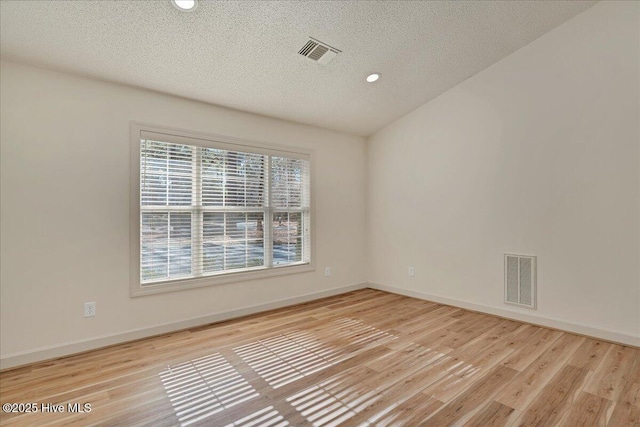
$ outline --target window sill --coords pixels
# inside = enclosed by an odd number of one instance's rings
[[[149,295],[165,293],[225,284],[229,283],[262,279],[292,274],[311,272],[316,268],[310,263],[302,263],[296,265],[276,266],[269,268],[256,269],[247,271],[242,271],[230,273],[222,273],[218,275],[211,275],[202,277],[179,279],[154,283],[135,285],[131,287],[131,297],[137,297]]]

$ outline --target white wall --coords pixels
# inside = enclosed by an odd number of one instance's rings
[[[145,91],[3,61],[1,68],[1,232],[0,345],[4,366],[143,335],[147,328],[234,310],[269,303],[361,284],[365,279],[365,139]],[[133,121],[313,149],[315,154],[316,230],[317,271],[313,272],[137,298],[129,297],[129,125]],[[83,302],[97,301],[97,318],[83,319]],[[332,266],[332,277],[324,277],[324,266]],[[91,341],[108,335],[112,338]],[[141,333],[126,333],[141,329]]]
[[[371,136],[368,141],[368,272],[370,281],[405,293],[448,301],[486,311],[640,344],[640,174],[640,108],[639,104],[640,4],[636,2],[602,2],[537,40]],[[504,252],[538,255],[538,311],[503,305],[503,256]],[[415,266],[415,278],[408,277],[407,268]]]

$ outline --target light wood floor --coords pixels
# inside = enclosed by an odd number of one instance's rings
[[[311,425],[504,426],[640,426],[640,350],[397,295],[369,289],[236,320],[116,346],[0,373],[0,401],[15,402],[57,403],[91,403],[91,413],[69,413],[1,414],[2,426],[87,425],[163,425],[260,426]]]

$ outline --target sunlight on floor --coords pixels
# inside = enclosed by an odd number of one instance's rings
[[[272,406],[271,406],[255,412],[233,423],[225,425],[225,427],[283,427],[291,425],[288,421],[284,420],[284,417]]]
[[[177,417],[182,426],[187,426],[233,406],[249,400],[259,395],[256,391],[232,365],[218,353],[207,356],[174,366],[168,366],[166,371],[159,373],[167,394],[172,404]]]
[[[250,343],[233,349],[251,368],[275,389],[333,365],[348,356],[354,348],[372,344],[379,344],[394,339],[394,336],[367,325],[357,320],[348,318],[342,318],[335,321],[335,333],[330,336],[319,337],[309,332],[303,331],[295,331]],[[344,343],[347,347],[330,344],[338,341]]]
[[[286,399],[307,421],[318,427],[336,426],[355,415],[364,408],[376,402],[382,396],[373,389],[359,384],[353,384],[350,377],[337,376],[310,387]]]
[[[331,335],[325,333],[327,325],[305,331],[296,330],[245,344],[231,349],[240,358],[234,367],[224,355],[216,353],[170,367],[159,374],[180,424],[187,426],[213,416],[217,418],[227,409],[261,395],[239,370],[238,363],[245,364],[274,391],[348,359],[367,348],[393,341],[398,337],[352,318],[340,318],[332,321]],[[359,411],[375,402],[380,394],[359,384],[352,384],[338,375],[309,387],[286,400],[306,421],[316,426],[327,426],[336,425],[352,417]],[[248,415],[240,413],[237,420],[227,426],[285,426],[289,424],[274,406],[267,406]],[[253,411],[259,404],[254,401]],[[232,413],[224,413],[232,419]]]

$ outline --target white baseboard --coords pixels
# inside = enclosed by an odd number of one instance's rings
[[[298,304],[353,291],[366,288],[368,283],[359,283],[276,301],[227,311],[189,319],[116,333],[88,339],[65,343],[60,345],[50,346],[22,352],[8,354],[0,356],[0,370],[7,369],[31,363],[62,357],[107,346],[180,330],[222,321]]]
[[[433,295],[417,291],[408,290],[374,283],[368,283],[369,288],[444,304],[480,312],[529,323],[537,325],[588,336],[622,344],[640,347],[640,336],[636,336],[569,322],[563,320],[522,313],[507,309],[476,304],[471,302]]]

